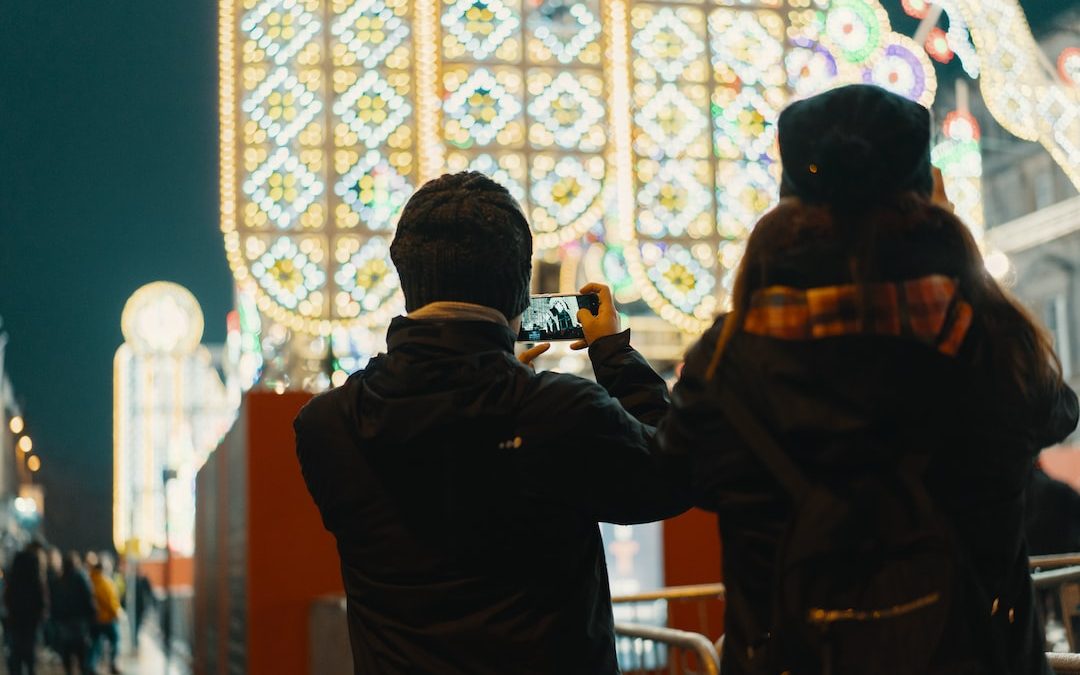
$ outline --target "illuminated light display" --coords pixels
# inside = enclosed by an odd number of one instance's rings
[[[906,13],[914,18],[921,19],[925,18],[929,12],[931,4],[937,4],[927,0],[902,0],[901,4]]]
[[[1063,49],[1058,58],[1057,63],[1059,73],[1063,80],[1071,85],[1080,87],[1080,48],[1074,47]]]
[[[946,32],[939,28],[933,28],[927,38],[925,47],[930,56],[940,63],[946,64],[952,61],[954,54],[949,44],[949,40]]]
[[[447,171],[476,170],[495,176],[520,201],[533,225],[538,256],[563,263],[560,282],[573,285],[580,264],[624,285],[623,296],[640,297],[657,313],[684,331],[701,331],[725,304],[732,277],[752,225],[775,200],[779,175],[774,122],[787,103],[845,83],[873,82],[929,106],[938,87],[926,46],[894,32],[879,0],[703,0],[699,2],[566,0],[221,0],[221,221],[227,254],[238,282],[252,282],[258,307],[269,322],[312,335],[328,336],[339,328],[378,329],[403,307],[386,249],[402,207],[416,186]],[[1034,46],[1015,0],[940,0],[950,29],[933,33],[928,47],[937,59],[954,53],[972,77],[985,69],[982,86],[996,116],[1021,137],[1042,140],[1077,181],[1076,88],[1055,87],[1035,66]],[[904,0],[905,12],[926,17],[928,2]]]
[[[1074,184],[1080,189],[1080,88],[1069,86],[1050,76],[1042,65],[1039,46],[1033,36],[1022,9],[1016,0],[953,0],[970,29],[973,41],[982,61],[981,91],[988,108],[998,122],[1011,133],[1023,139],[1040,142],[1044,146]]]
[[[208,348],[200,344],[203,328],[202,310],[190,292],[174,283],[156,282],[138,289],[125,304],[120,323],[125,341],[116,352],[114,363],[114,492],[113,532],[117,550],[125,551],[128,544],[138,543],[141,556],[166,545],[166,512],[170,516],[167,527],[172,548],[183,555],[191,555],[194,547],[194,475],[232,423],[239,401],[229,397]],[[161,477],[165,469],[177,471],[178,480],[170,482],[167,493]]]
[[[985,223],[982,196],[982,158],[980,146],[980,130],[977,120],[969,113],[954,110],[946,117],[943,127],[944,138],[932,150],[932,163],[941,169],[945,183],[946,193],[955,206],[956,214],[971,230],[977,242],[983,242]]]

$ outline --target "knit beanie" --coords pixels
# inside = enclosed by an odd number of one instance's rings
[[[445,175],[427,183],[412,196],[402,211],[390,250],[391,258],[397,269],[408,312],[437,301],[469,302],[497,309],[509,319],[521,315],[528,304],[532,265],[532,234],[520,206],[504,187],[476,171]]]
[[[929,110],[920,104],[876,86],[850,84],[792,104],[780,114],[778,125],[779,146],[783,168],[781,194],[796,196],[809,203],[825,203],[842,210],[861,210],[893,194],[910,191],[930,195],[933,187],[930,159],[931,118]]]

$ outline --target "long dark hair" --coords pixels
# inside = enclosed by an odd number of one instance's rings
[[[837,241],[847,257],[847,275],[866,298],[868,285],[885,279],[889,246],[897,239],[920,231],[934,234],[930,240],[946,244],[950,273],[957,278],[960,291],[973,308],[973,325],[983,337],[972,353],[973,360],[1003,374],[1028,399],[1061,384],[1061,369],[1050,338],[1023,307],[988,274],[979,248],[967,227],[953,213],[931,202],[926,196],[911,192],[897,195],[859,214],[822,205],[807,204],[794,197],[787,197],[760,219],[750,236],[735,278],[731,311],[724,324],[709,371],[711,377],[732,337],[742,329],[754,291],[769,284],[774,261],[793,245],[825,239]]]

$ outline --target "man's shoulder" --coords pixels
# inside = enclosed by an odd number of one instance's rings
[[[339,420],[349,415],[351,405],[363,380],[363,371],[358,371],[350,376],[342,385],[317,395],[305,404],[298,413],[293,422],[294,429],[297,433],[306,432],[316,428],[324,428],[327,423]]]
[[[536,374],[530,379],[528,393],[522,402],[524,406],[539,406],[552,413],[577,410],[591,403],[611,401],[612,397],[601,385],[596,382],[573,374],[545,371]]]

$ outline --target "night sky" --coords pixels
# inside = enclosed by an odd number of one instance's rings
[[[194,292],[206,314],[205,342],[224,340],[224,316],[231,307],[231,281],[218,231],[216,5],[212,0],[68,0],[0,1],[0,317],[9,336],[6,364],[42,460],[49,536],[61,547],[105,547],[111,543],[112,357],[122,338],[118,323],[125,299],[142,284],[161,279],[178,282]],[[1028,0],[1023,3],[1037,32],[1048,28],[1056,11],[1080,4],[1077,0]],[[887,0],[896,28],[911,34],[915,23],[900,13],[898,0]]]

